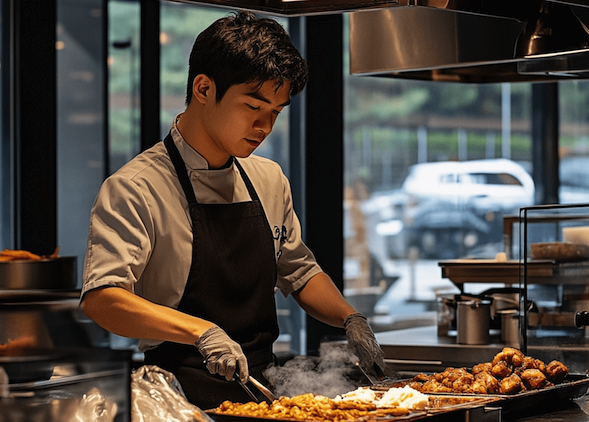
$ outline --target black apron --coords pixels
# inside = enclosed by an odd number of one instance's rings
[[[263,372],[274,360],[272,346],[278,335],[278,327],[274,291],[277,275],[273,237],[264,211],[253,185],[238,161],[234,161],[248,190],[252,201],[223,204],[201,204],[197,202],[184,162],[169,133],[164,142],[188,201],[193,231],[192,261],[185,289],[178,307],[179,311],[214,322],[234,340],[240,344],[247,358],[250,374],[264,382]],[[229,381],[217,374],[210,374],[196,346],[165,342],[154,349],[145,352],[145,364],[156,365],[173,373],[177,378],[190,402],[206,410],[216,407],[225,400],[244,403],[252,400],[236,381]]]

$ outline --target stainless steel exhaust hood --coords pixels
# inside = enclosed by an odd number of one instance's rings
[[[486,13],[435,7],[399,7],[350,13],[350,70],[352,74],[380,76],[399,78],[472,83],[501,82],[529,82],[580,79],[589,79],[589,32],[581,19],[572,11],[571,6],[551,2],[533,1],[526,4],[527,9],[512,11],[511,16],[496,10],[492,13]],[[450,0],[436,3],[450,4]],[[436,0],[427,0],[431,5]]]
[[[243,9],[282,16],[301,16],[350,12],[350,70],[352,74],[414,79],[479,83],[490,82],[527,82],[581,79],[589,79],[589,7],[589,0],[175,0],[180,2],[208,4],[233,9]]]
[[[255,12],[262,12],[268,14],[282,16],[304,16],[326,14],[331,14],[395,6],[398,6],[400,1],[407,5],[407,0],[175,0],[180,2],[209,4],[226,8],[249,10]]]

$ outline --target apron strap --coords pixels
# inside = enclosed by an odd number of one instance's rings
[[[173,164],[182,187],[185,193],[189,206],[198,203],[191,183],[186,168],[185,164],[173,140],[170,131],[164,140],[164,144],[167,150]]]
[[[182,187],[186,195],[189,205],[198,203],[183,160],[178,149],[174,143],[170,131],[164,140],[164,144],[167,150],[175,169]],[[233,159],[240,173],[245,184],[251,199],[253,201],[259,200],[258,195],[245,171],[237,159]]]
[[[239,170],[243,180],[247,188],[247,189],[252,201],[254,201],[259,200],[259,199],[258,195],[251,182],[251,181],[245,172],[243,168],[236,158],[234,161],[236,165]]]

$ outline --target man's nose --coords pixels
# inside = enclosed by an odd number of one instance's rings
[[[275,117],[273,113],[269,113],[259,117],[254,123],[254,129],[262,131],[266,135],[267,135],[272,131],[274,122],[275,122]]]

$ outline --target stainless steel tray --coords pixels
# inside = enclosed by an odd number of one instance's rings
[[[427,420],[433,422],[439,419],[451,416],[453,421],[468,420],[466,414],[470,411],[492,405],[501,398],[495,397],[484,397],[478,396],[462,397],[454,395],[436,395],[436,399],[440,400],[442,405],[434,407],[428,407],[422,410],[411,411],[409,414],[401,416],[372,417],[369,415],[361,418],[362,421],[413,421],[427,418]],[[301,422],[300,419],[275,418],[234,415],[215,412],[215,409],[210,409],[205,412],[218,422],[244,422],[248,421],[252,422],[269,421],[292,421]],[[444,405],[444,400],[448,403]]]
[[[504,415],[511,413],[519,412],[549,403],[553,403],[576,399],[585,395],[589,388],[589,377],[585,374],[569,374],[562,383],[554,386],[536,390],[530,390],[511,395],[499,394],[480,394],[458,393],[424,393],[433,396],[470,397],[495,399],[491,402],[486,404],[491,407],[500,407]],[[391,386],[383,385],[374,388],[387,389]]]

